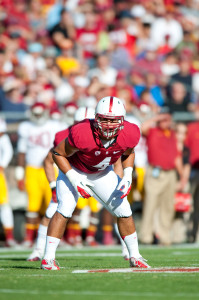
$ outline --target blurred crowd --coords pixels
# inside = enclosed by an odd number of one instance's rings
[[[133,208],[136,202],[142,202],[142,218],[140,226],[140,241],[145,244],[159,243],[166,245],[178,242],[197,242],[199,215],[199,155],[197,150],[199,146],[199,9],[199,0],[45,0],[0,0],[0,114],[9,127],[13,124],[19,125],[26,120],[32,122],[30,116],[31,108],[37,103],[43,103],[50,119],[60,123],[60,129],[73,124],[75,111],[80,107],[88,107],[95,108],[97,102],[102,98],[109,95],[116,96],[124,101],[127,113],[127,120],[138,124],[143,135],[136,151],[134,186],[129,198]],[[113,244],[113,220],[109,215],[103,219],[104,237],[103,244]],[[13,221],[5,226],[9,241],[13,239],[11,231]],[[0,173],[6,168],[10,159],[8,163],[0,166]],[[1,133],[6,132],[5,126],[0,124]],[[5,214],[12,215],[8,208]]]

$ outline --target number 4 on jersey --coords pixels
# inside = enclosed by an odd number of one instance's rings
[[[99,170],[104,170],[109,164],[110,166],[111,157],[107,157],[103,160],[99,163],[99,164],[92,166],[98,169]]]

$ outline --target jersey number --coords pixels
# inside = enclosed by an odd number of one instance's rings
[[[93,166],[94,167],[98,169],[99,170],[104,170],[109,164],[110,166],[111,157],[106,157],[105,159],[98,164]]]

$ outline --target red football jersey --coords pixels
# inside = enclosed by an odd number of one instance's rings
[[[89,120],[87,119],[71,127],[69,135],[68,140],[71,146],[79,149],[80,150],[68,158],[69,162],[75,167],[80,170],[86,173],[96,173],[104,169],[109,165],[114,164],[123,153],[129,148],[134,148],[138,144],[140,137],[140,131],[137,125],[124,121],[124,129],[120,131],[113,144],[112,144],[107,148],[104,147],[101,141],[98,133],[95,128],[94,124],[95,120]]]
[[[186,144],[190,150],[190,159],[192,166],[196,165],[198,169],[199,155],[199,121],[191,123],[188,126],[188,132],[187,137]]]
[[[68,137],[69,133],[70,127],[66,129],[58,132],[56,133],[54,141],[54,147],[55,147],[62,141]]]

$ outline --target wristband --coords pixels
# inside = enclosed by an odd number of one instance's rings
[[[127,175],[128,177],[132,177],[133,169],[133,167],[128,167],[123,170],[125,178]]]
[[[76,181],[76,177],[77,179],[79,174],[73,169],[70,169],[69,171],[65,173],[66,176],[72,183],[75,179]]]
[[[15,177],[17,181],[18,179],[18,181],[23,179],[24,177],[25,170],[24,169],[22,166],[17,166],[15,169]]]
[[[56,181],[51,181],[49,184],[51,189],[57,188],[56,187]]]

